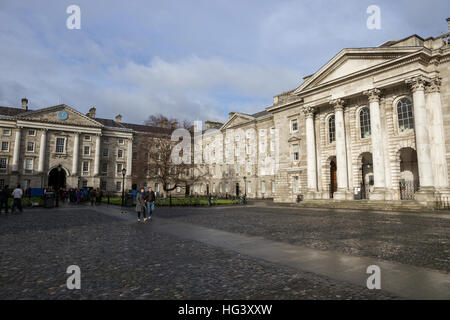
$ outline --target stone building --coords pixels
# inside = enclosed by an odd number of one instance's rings
[[[48,186],[73,188],[82,187],[98,187],[105,191],[118,193],[122,191],[122,183],[126,189],[130,189],[132,184],[147,185],[155,184],[142,170],[145,161],[137,151],[138,146],[151,145],[151,137],[169,133],[166,129],[123,123],[120,114],[114,120],[97,118],[95,108],[91,108],[89,112],[85,115],[66,105],[61,105],[35,110],[28,109],[28,99],[22,99],[22,108],[0,107],[0,139],[1,143],[0,158],[0,187],[4,185],[14,186],[19,183],[25,188],[43,188]],[[121,170],[126,169],[125,177]]]
[[[398,41],[389,41],[377,47],[344,49],[315,73],[309,76],[295,89],[276,96],[273,105],[256,115],[230,113],[230,120],[219,129],[225,138],[227,129],[240,127],[258,130],[276,130],[279,148],[277,169],[271,175],[261,176],[257,166],[250,171],[237,165],[235,170],[228,165],[219,170],[211,166],[213,172],[219,172],[204,180],[209,185],[227,184],[227,193],[233,193],[232,188],[242,185],[244,175],[250,183],[246,194],[251,197],[273,197],[276,202],[294,202],[300,194],[307,199],[325,199],[348,200],[363,199],[384,201],[399,200],[415,200],[423,204],[430,204],[437,196],[449,196],[450,130],[450,32],[440,36],[424,39],[416,34]],[[264,180],[265,192],[259,187]],[[266,187],[275,181],[273,187]],[[203,145],[208,146],[208,138]]]

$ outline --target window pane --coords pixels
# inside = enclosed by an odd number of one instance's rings
[[[402,132],[409,129],[414,129],[414,119],[412,109],[412,105],[411,101],[407,98],[403,98],[398,102],[397,107],[398,122],[399,126],[399,131]]]
[[[360,114],[360,122],[361,134],[361,138],[369,138],[371,135],[370,113],[370,111],[368,107],[364,107],[366,108],[361,109]]]
[[[328,121],[329,135],[329,143],[332,143],[336,141],[335,124],[335,117],[334,115],[330,117]]]

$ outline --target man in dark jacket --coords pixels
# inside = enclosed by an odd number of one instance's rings
[[[147,216],[150,221],[152,213],[154,210],[154,201],[156,200],[156,196],[151,187],[149,187],[144,199],[145,199],[147,207]]]
[[[5,213],[8,214],[8,205],[9,195],[8,186],[6,185],[1,189],[0,194],[0,215],[3,208],[4,206],[5,208]]]

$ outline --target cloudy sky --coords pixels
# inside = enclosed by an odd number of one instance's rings
[[[182,119],[225,120],[229,111],[257,112],[270,105],[274,95],[294,88],[300,84],[303,77],[314,72],[345,47],[377,46],[388,40],[402,38],[415,33],[424,37],[439,35],[448,31],[445,18],[450,17],[450,2],[446,0],[370,0],[177,0],[154,1],[72,0],[42,0],[36,1],[0,0],[0,105],[19,107],[21,97],[28,97],[32,109],[64,103],[84,112],[96,105],[98,117],[113,117],[120,112],[127,122],[142,123],[150,114],[161,113]],[[81,30],[69,30],[66,26],[67,6],[77,4],[81,9]],[[381,7],[381,30],[369,30],[366,25],[368,6],[373,4]]]

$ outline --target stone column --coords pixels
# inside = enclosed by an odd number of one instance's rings
[[[430,143],[429,134],[428,129],[429,125],[427,117],[427,112],[425,102],[425,95],[424,93],[426,80],[424,77],[418,76],[406,81],[406,83],[410,85],[413,93],[413,102],[415,126],[416,144],[418,163],[420,188],[418,193],[416,194],[415,199],[423,203],[434,201],[434,184]]]
[[[98,176],[100,173],[100,164],[101,146],[101,135],[97,135],[95,147],[95,151],[94,166],[94,176]]]
[[[44,172],[45,164],[46,145],[47,137],[47,129],[43,129],[42,131],[40,143],[39,160],[38,167],[38,171],[39,173],[43,173]]]
[[[340,99],[330,101],[330,104],[334,107],[335,113],[336,146],[336,153],[337,177],[338,191],[334,195],[334,199],[339,200],[343,200],[350,199],[351,194],[348,189],[348,171],[347,158],[346,139],[344,117],[344,101]]]
[[[126,174],[129,178],[132,174],[132,165],[133,147],[133,140],[131,139],[128,140],[127,158],[127,163]]]
[[[310,106],[306,106],[301,110],[304,112],[306,119],[306,134],[307,156],[307,163],[308,193],[307,198],[314,199],[317,192],[317,174],[316,151],[315,137],[314,120],[314,108]]]
[[[426,89],[427,96],[426,98],[427,108],[431,117],[431,131],[429,129],[431,146],[431,154],[433,155],[434,183],[435,187],[438,188],[441,193],[445,193],[446,195],[450,195],[450,192],[448,178],[448,170],[446,158],[446,148],[444,127],[443,120],[442,106],[440,94],[441,79],[438,77],[432,78],[429,85]]]
[[[76,132],[78,133],[75,133],[74,140],[73,152],[72,175],[76,176],[78,173],[78,169],[79,151],[79,137],[80,133]]]
[[[380,99],[381,90],[377,89],[373,89],[364,92],[364,95],[368,96],[370,111],[371,130],[372,148],[374,179],[374,191],[370,195],[370,200],[385,200],[386,196],[385,162],[384,159],[385,147],[383,144],[383,138],[381,126]]]
[[[21,134],[22,128],[20,127],[19,126],[16,132],[14,144],[13,158],[12,163],[12,171],[14,172],[18,172],[19,170],[20,147],[21,145]]]

